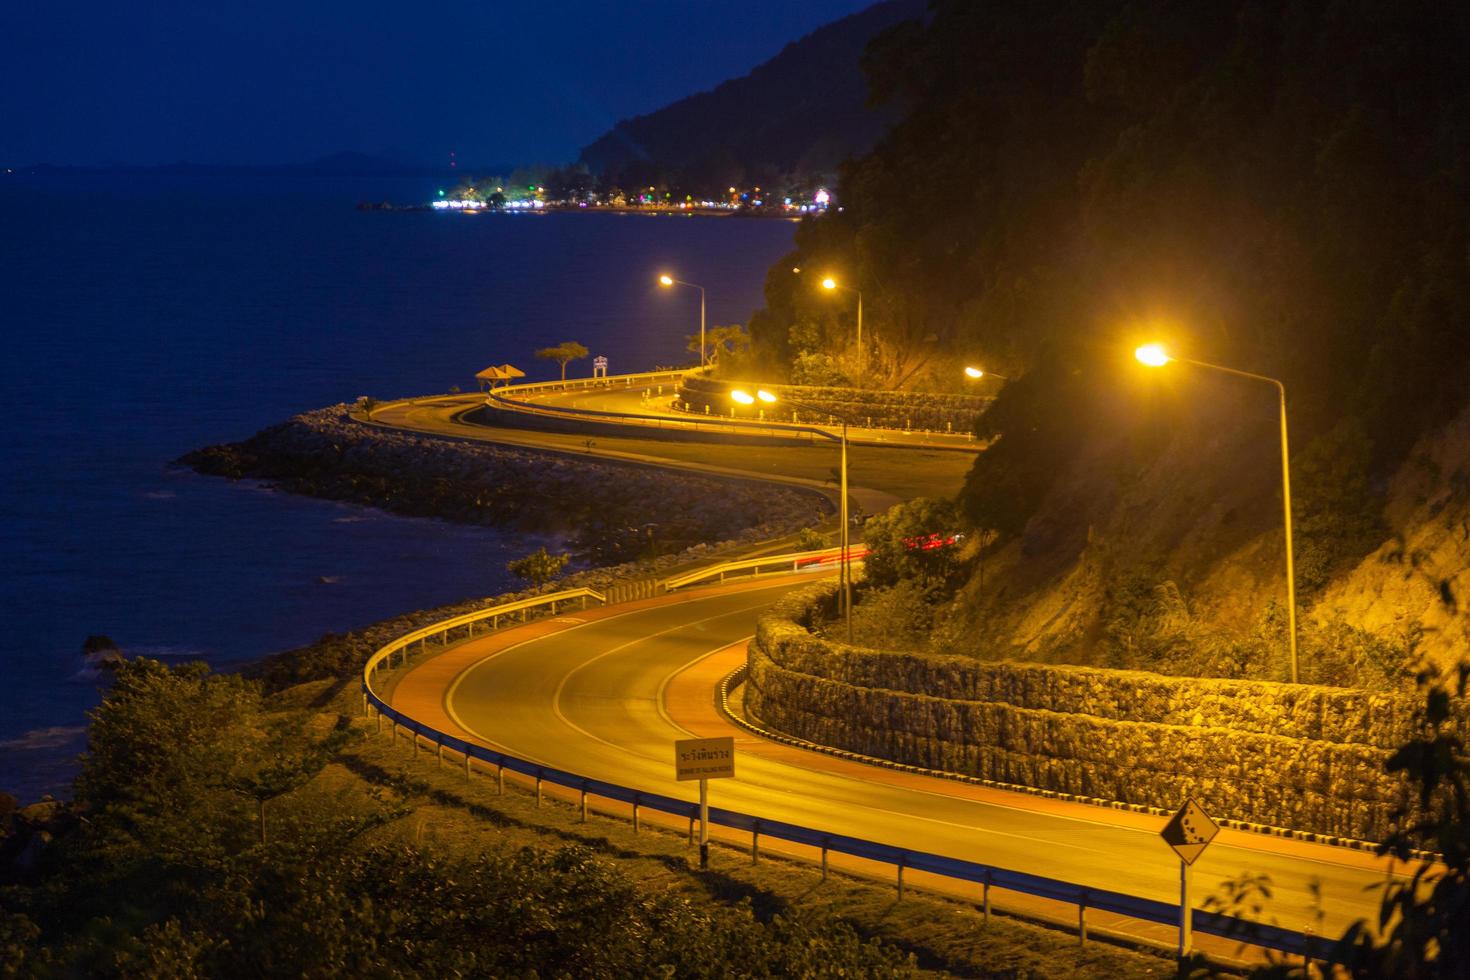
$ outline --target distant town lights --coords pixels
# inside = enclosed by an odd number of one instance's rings
[[[814,196],[814,200],[816,204],[826,206],[830,201],[830,193],[825,189],[819,189]]]

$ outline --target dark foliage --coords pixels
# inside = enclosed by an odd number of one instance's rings
[[[119,668],[116,682],[92,717],[88,756],[78,792],[78,820],[46,846],[39,880],[0,888],[0,976],[192,977],[533,976],[890,976],[910,973],[909,960],[893,949],[860,939],[851,929],[798,914],[755,915],[749,906],[695,905],[670,895],[647,895],[615,866],[583,848],[525,849],[464,859],[417,847],[369,841],[365,834],[408,812],[387,798],[344,807],[336,794],[311,795],[304,789],[353,736],[345,722],[318,739],[287,718],[272,718],[253,682],[211,674],[200,664],[176,670],[142,659]],[[278,815],[267,839],[263,817],[267,800]]]
[[[1470,77],[1464,70],[1470,18],[1464,5],[1378,0],[1364,3],[1131,0],[1048,0],[1024,5],[936,0],[927,24],[904,24],[876,40],[865,58],[875,98],[903,110],[903,119],[868,155],[846,167],[840,189],[845,212],[803,223],[795,253],[770,272],[766,309],[750,321],[757,355],[795,364],[794,332],[825,316],[790,267],[837,268],[864,291],[872,336],[917,351],[928,341],[1021,381],[1002,394],[984,427],[1002,440],[980,459],[961,499],[967,516],[1008,532],[1020,531],[1078,444],[1157,424],[1142,407],[1121,420],[1102,410],[1112,390],[1096,384],[1142,339],[1162,339],[1188,355],[1284,379],[1292,407],[1304,580],[1308,592],[1374,541],[1381,478],[1422,433],[1460,407],[1470,355],[1470,211]],[[1142,463],[1157,446],[1146,441],[1122,446]],[[1261,415],[1273,407],[1263,387]]]

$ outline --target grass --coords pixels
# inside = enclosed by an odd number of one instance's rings
[[[898,902],[893,885],[835,871],[824,882],[817,867],[768,853],[752,865],[747,849],[715,842],[709,871],[697,871],[696,849],[688,846],[685,829],[645,824],[636,835],[627,817],[594,813],[585,824],[576,805],[549,796],[539,808],[530,788],[507,778],[505,795],[497,795],[495,778],[478,774],[467,782],[457,762],[439,767],[432,751],[413,754],[406,740],[373,734],[373,726],[360,716],[354,684],[318,682],[284,691],[273,700],[278,709],[322,716],[324,724],[339,713],[353,716],[366,737],[349,745],[312,783],[274,805],[277,819],[289,824],[291,809],[365,815],[388,808],[402,815],[367,834],[363,843],[413,842],[457,856],[579,844],[614,862],[643,889],[676,895],[695,902],[732,903],[746,899],[760,917],[799,907],[845,921],[865,937],[879,938],[914,955],[923,971],[936,976],[1117,978],[1171,975],[1174,964],[1161,957],[1122,949],[1095,941],[1080,949],[1075,935],[997,916],[987,925],[974,905],[911,891]]]

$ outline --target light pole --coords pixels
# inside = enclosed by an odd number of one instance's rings
[[[659,276],[658,282],[665,287],[680,285],[696,289],[700,292],[700,356],[701,360],[700,367],[703,368],[707,365],[705,339],[706,309],[706,296],[704,286],[676,279],[666,274]]]
[[[852,579],[850,567],[850,528],[848,508],[848,421],[845,417],[828,412],[842,422],[840,438],[816,426],[793,426],[794,430],[809,432],[840,443],[840,463],[839,474],[840,490],[839,513],[841,525],[840,538],[839,589],[840,603],[845,621],[848,644],[853,643],[852,608]],[[755,397],[740,389],[734,389],[730,392],[732,400],[748,406],[757,400],[772,405],[778,401],[775,395],[763,389],[757,390]]]
[[[833,277],[828,276],[821,281],[822,287],[830,292],[839,289],[856,294],[857,303],[856,312],[856,340],[860,361],[860,370],[865,368],[866,357],[862,342],[863,301],[861,291],[857,288],[841,285]]]
[[[1274,385],[1279,396],[1280,432],[1285,543],[1285,556],[1291,683],[1299,683],[1299,675],[1291,504],[1289,468],[1288,425],[1285,390],[1282,382],[1274,378],[1196,360],[1172,357],[1161,344],[1147,344],[1136,349],[1135,356],[1140,362],[1151,367],[1161,367],[1172,361],[1217,371]]]

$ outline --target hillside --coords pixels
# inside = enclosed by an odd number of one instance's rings
[[[669,182],[715,194],[731,185],[748,186],[774,182],[781,175],[823,176],[832,174],[843,159],[869,149],[893,116],[865,109],[866,87],[860,65],[863,49],[874,36],[898,23],[924,14],[924,0],[887,0],[822,28],[788,45],[773,58],[743,76],[643,116],[622,121],[582,150],[581,159],[593,172],[617,182],[635,185]]]
[[[849,382],[889,385],[923,363],[913,383],[955,388],[960,364],[977,362],[1009,379],[979,427],[994,445],[978,459],[959,501],[969,534],[968,584],[938,597],[934,644],[978,653],[1188,672],[1281,676],[1285,621],[1275,388],[1181,363],[1150,371],[1131,358],[1135,345],[1160,340],[1178,355],[1281,379],[1290,402],[1294,515],[1305,677],[1329,683],[1403,683],[1419,654],[1464,655],[1464,636],[1443,641],[1467,554],[1466,535],[1440,531],[1470,464],[1451,424],[1465,407],[1470,353],[1470,82],[1460,64],[1470,44],[1470,14],[1433,3],[1143,2],[980,4],[939,0],[926,24],[888,33],[866,55],[875,97],[903,114],[887,135],[843,173],[844,212],[802,224],[795,254],[770,271],[766,306],[749,324],[760,357],[787,375],[847,373]],[[853,358],[845,315],[790,272],[792,266],[833,269],[864,293],[868,350]]]

